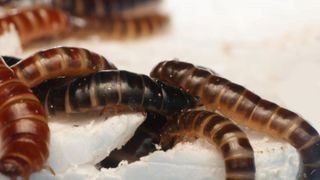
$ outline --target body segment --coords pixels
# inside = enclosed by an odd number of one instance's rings
[[[73,15],[91,17],[104,17],[109,16],[115,14],[119,14],[126,10],[135,8],[136,7],[142,6],[149,3],[157,2],[160,0],[75,0],[53,0],[51,4],[55,7],[60,8]]]
[[[126,17],[119,15],[110,17],[98,18],[85,18],[87,22],[86,26],[82,27],[83,28],[77,29],[75,36],[81,38],[87,37],[93,35],[99,35],[100,37],[104,37],[108,39],[124,40],[129,39],[133,39],[141,37],[149,36],[161,31],[165,28],[169,21],[168,16],[156,13],[151,14],[135,16]]]
[[[189,110],[180,114],[176,120],[167,125],[166,129],[161,138],[161,144],[164,146],[169,146],[174,140],[177,144],[177,140],[181,139],[185,136],[192,137],[204,138],[210,143],[216,146],[222,153],[225,162],[226,172],[226,179],[231,180],[246,180],[255,179],[255,167],[253,150],[245,133],[231,121],[215,113],[201,110]]]
[[[45,37],[53,36],[65,31],[69,28],[68,19],[67,15],[60,10],[46,7],[34,7],[36,8],[25,9],[12,12],[5,16],[0,18],[0,33],[10,30],[10,26],[13,26],[17,31],[19,35],[21,41],[23,45],[27,44],[31,41]]]
[[[159,81],[155,81],[147,76],[133,73],[126,71],[108,70],[110,71],[103,71],[84,77],[79,78],[65,86],[57,88],[52,88],[44,95],[42,90],[37,95],[40,97],[46,97],[42,99],[49,114],[54,115],[58,113],[64,114],[69,113],[85,112],[97,108],[103,109],[109,106],[115,106],[122,105],[131,107],[135,109],[139,109],[157,112],[161,114],[168,114],[178,112],[183,109],[192,107],[196,105],[197,101],[198,100],[177,88],[174,88]]]
[[[0,172],[14,179],[18,176],[28,179],[31,173],[42,169],[48,157],[49,130],[46,117],[45,112],[36,96],[32,94],[31,90],[16,78],[13,72],[5,64],[1,57],[0,64],[0,132],[1,144],[0,167]]]
[[[195,66],[189,63],[177,61],[164,61],[157,65],[153,70],[150,76],[164,81],[168,83],[182,88],[192,95],[200,97],[200,100],[206,108],[213,111],[217,111],[240,124],[245,125],[253,129],[264,132],[274,137],[283,139],[287,141],[296,148],[300,155],[302,162],[302,170],[300,174],[300,179],[315,179],[320,178],[320,139],[317,131],[304,119],[291,111],[281,107],[276,104],[261,98],[249,90],[240,85],[233,83],[226,79],[219,76],[210,70],[205,68]]]
[[[108,61],[102,56],[88,50],[82,48],[66,47],[58,47],[41,51],[40,51],[29,57],[20,61],[20,62],[11,66],[12,69],[16,74],[19,79],[29,87],[33,87],[47,80],[52,79],[59,77],[71,77],[82,76],[105,69],[117,69],[112,63]]]

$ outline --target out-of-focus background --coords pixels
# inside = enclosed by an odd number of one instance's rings
[[[117,65],[121,69],[148,74],[158,62],[175,58],[211,68],[219,74],[252,90],[264,98],[275,102],[296,112],[305,118],[320,131],[320,114],[317,109],[320,101],[320,18],[319,13],[320,3],[314,0],[310,1],[282,0],[203,0],[199,1],[189,0],[164,0],[161,5],[163,11],[168,13],[170,17],[170,24],[162,33],[152,36],[128,41],[104,40],[95,35],[82,40],[71,38],[61,41],[36,45],[26,49],[21,55],[25,57],[43,48],[47,48],[59,45],[76,46],[87,48],[102,54]],[[212,179],[213,174],[222,172],[222,170],[214,170],[211,166],[215,166],[213,162],[206,162],[207,159],[219,158],[210,156],[210,146],[202,142],[193,144],[178,145],[176,152],[163,156],[156,156],[148,162],[123,170],[127,166],[114,170],[108,170],[111,179],[137,179],[154,175],[156,179],[168,178],[177,179],[192,178],[199,179]],[[268,174],[262,174],[263,170],[257,170],[260,174],[257,179],[269,179],[273,177],[277,179],[284,179],[296,176],[294,171],[279,171],[282,167],[271,167],[275,169],[272,175]],[[271,158],[269,153],[273,151],[280,157],[292,153],[293,149],[286,150],[289,145],[281,146],[282,142],[275,141],[272,145],[274,149],[265,144],[261,148]],[[286,168],[297,168],[297,162],[289,162]],[[291,157],[277,160],[280,161],[290,161]],[[177,157],[177,160],[167,161],[173,156]],[[282,148],[286,149],[282,152],[275,152]],[[262,159],[259,166],[263,167]],[[257,140],[265,138],[260,136]]]

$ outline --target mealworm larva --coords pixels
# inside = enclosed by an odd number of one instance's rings
[[[9,31],[10,26],[14,26],[18,33],[22,44],[24,45],[29,42],[40,38],[53,36],[65,31],[69,28],[68,19],[65,13],[57,9],[50,8],[46,7],[36,7],[36,8],[20,10],[16,10],[1,18],[0,19],[0,32]]]
[[[203,138],[216,146],[222,152],[226,169],[226,179],[231,180],[244,180],[255,179],[255,167],[253,150],[245,133],[230,120],[212,112],[201,110],[190,110],[181,113],[178,118],[168,124],[165,130],[161,137],[161,145],[166,148],[173,143],[175,143],[184,136]]]
[[[27,180],[31,173],[41,170],[46,162],[49,154],[48,150],[49,136],[49,129],[45,112],[42,106],[36,96],[32,94],[31,90],[18,80],[12,71],[7,67],[5,65],[2,58],[0,58],[0,122],[1,128],[0,135],[1,141],[0,172],[8,176],[12,179],[15,179],[18,175]]]
[[[52,0],[52,3],[54,7],[60,8],[73,15],[90,17],[105,17],[114,14],[122,13],[123,11],[137,7],[145,4],[150,3],[158,2],[160,0],[75,0]]]
[[[102,56],[88,50],[82,48],[68,47],[57,47],[37,52],[29,57],[10,67],[15,72],[17,76],[23,83],[29,87],[33,87],[47,80],[59,77],[60,76],[72,77],[85,75],[91,73],[101,70],[108,69],[117,69],[112,63],[108,61]]]
[[[124,17],[120,17],[120,16],[108,18],[105,25],[106,27],[106,33],[111,34],[109,35],[113,38],[131,38],[144,36],[148,35],[153,34],[159,30],[160,30],[167,24],[168,24],[169,19],[166,15],[156,14],[149,14],[151,15],[146,15],[135,17],[126,18]]]
[[[144,15],[131,17],[115,16],[103,18],[87,18],[87,25],[78,30],[76,35],[80,38],[85,37],[92,34],[104,36],[108,38],[115,39],[133,39],[138,37],[142,37],[155,34],[157,32],[164,29],[164,28],[168,24],[169,20],[168,16],[155,13],[154,14]]]
[[[136,74],[126,71],[108,70],[110,71],[103,71],[84,77],[77,78],[77,79],[65,86],[51,89],[47,91],[45,96],[42,95],[43,91],[37,91],[40,92],[37,96],[46,98],[41,100],[45,105],[48,114],[53,115],[70,113],[85,112],[97,108],[99,109],[108,108],[108,106],[124,105],[140,110],[153,111],[162,114],[167,114],[174,113],[183,109],[193,107],[199,101],[191,96],[177,88],[174,88],[159,81],[155,81],[145,75]]]
[[[243,124],[253,129],[264,132],[274,137],[282,138],[287,141],[296,148],[300,155],[302,162],[301,172],[299,174],[300,179],[320,179],[320,139],[317,131],[305,120],[293,112],[277,105],[269,101],[262,99],[249,90],[224,78],[220,77],[209,69],[195,66],[189,63],[174,60],[172,61],[165,61],[158,64],[151,72],[151,77],[156,78],[168,83],[182,88],[192,95],[198,96],[207,109],[212,110],[216,110],[225,116],[235,121],[240,124]]]

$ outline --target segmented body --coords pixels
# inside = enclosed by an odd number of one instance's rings
[[[201,110],[191,110],[189,111],[183,112],[167,127],[161,138],[161,144],[165,147],[173,143],[177,143],[177,140],[181,139],[185,136],[203,138],[217,147],[222,152],[226,169],[226,179],[231,180],[244,180],[255,179],[255,167],[253,150],[245,133],[230,120],[212,112]]]
[[[200,97],[200,101],[210,110],[216,110],[225,116],[239,123],[256,130],[265,132],[271,136],[284,139],[297,149],[302,160],[302,167],[300,175],[301,179],[320,179],[320,139],[317,131],[305,120],[293,112],[261,98],[242,86],[231,82],[228,80],[217,75],[209,69],[195,66],[189,63],[177,61],[172,61],[165,61],[158,64],[151,73],[152,77],[156,78],[168,83],[182,88],[192,95]]]
[[[50,6],[60,9],[65,10],[63,11],[70,13],[68,14],[84,17],[104,17],[117,14],[121,14],[129,10],[136,9],[146,6],[150,6],[157,3],[162,0],[44,0],[27,0],[23,1],[17,0],[0,0],[0,5],[12,7],[31,6],[37,5]]]
[[[165,15],[155,13],[153,14],[145,15],[129,17],[116,16],[108,17],[100,19],[101,18],[96,18],[88,19],[88,25],[78,30],[78,37],[85,37],[92,34],[104,36],[108,38],[115,39],[130,39],[152,35],[161,30],[168,24],[169,18]]]
[[[53,36],[65,31],[69,28],[68,19],[65,13],[59,10],[46,7],[36,7],[36,8],[14,11],[5,16],[0,19],[0,32],[2,33],[9,30],[12,25],[17,31],[19,35],[21,41],[23,45],[33,40],[45,37]]]
[[[68,47],[58,47],[51,49],[40,51],[29,57],[10,67],[15,72],[17,76],[23,83],[29,87],[33,87],[47,80],[59,77],[72,77],[81,76],[95,72],[105,69],[117,69],[112,63],[108,61],[102,56],[88,50],[82,48]]]
[[[49,114],[53,115],[70,113],[83,112],[91,110],[95,108],[103,108],[111,106],[123,105],[138,109],[157,112],[161,114],[168,114],[178,112],[183,109],[192,107],[197,103],[197,99],[196,99],[179,89],[168,86],[158,81],[153,80],[147,76],[133,73],[126,71],[108,70],[110,71],[103,71],[84,77],[77,78],[76,80],[65,86],[57,88],[51,88],[44,97],[43,95],[43,91],[36,95],[46,98],[42,99]]]
[[[30,89],[17,79],[13,72],[6,66],[1,57],[0,62],[0,132],[1,144],[0,167],[0,172],[14,179],[18,176],[22,176],[26,180],[32,172],[41,170],[43,167],[48,157],[49,129],[47,123],[47,119],[43,108],[36,96],[33,95]]]
[[[60,8],[73,15],[90,17],[104,17],[109,16],[113,14],[117,14],[121,13],[126,10],[138,7],[147,3],[157,2],[160,0],[75,0],[52,0],[52,5],[55,7]]]

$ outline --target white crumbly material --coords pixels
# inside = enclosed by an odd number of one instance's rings
[[[0,33],[0,55],[13,55],[20,54],[22,51],[21,42],[18,33],[14,27],[13,25],[10,25],[8,31],[4,31],[1,35]]]
[[[228,79],[243,85],[265,98],[288,108],[300,114],[320,131],[320,114],[318,110],[320,86],[320,50],[320,18],[319,14],[320,4],[316,0],[306,1],[282,0],[204,0],[200,1],[188,0],[166,0],[165,7],[171,15],[171,27],[163,34],[134,41],[121,42],[115,41],[106,41],[94,36],[82,41],[71,38],[54,44],[40,43],[38,49],[48,48],[57,45],[64,45],[84,47],[104,55],[121,69],[148,74],[153,66],[162,60],[176,58],[211,68]],[[181,143],[167,152],[157,151],[132,164],[123,163],[120,167],[112,169],[104,169],[100,172],[95,169],[93,165],[98,159],[91,151],[88,155],[74,153],[73,163],[65,162],[69,157],[63,158],[62,165],[58,167],[53,156],[62,151],[57,148],[50,149],[51,153],[50,162],[57,170],[57,174],[54,178],[46,170],[32,177],[35,179],[157,179],[224,179],[224,173],[222,157],[213,146],[201,140],[191,143]],[[258,180],[279,179],[294,179],[298,170],[298,156],[294,148],[284,142],[250,131],[249,137],[255,152]],[[122,135],[108,139],[91,136],[91,140],[86,143],[79,138],[80,131],[67,137],[61,134],[57,140],[69,140],[70,149],[66,150],[67,154],[80,148],[93,149],[98,149],[94,144],[89,148],[87,143],[94,139],[98,142],[107,141],[99,146],[108,145],[106,154],[113,148],[121,145],[119,138],[123,140]],[[29,49],[24,56],[34,53],[37,49]],[[79,129],[87,134],[87,125]],[[132,129],[128,126],[132,131],[136,128],[137,124],[133,124]]]
[[[223,160],[221,155],[214,146],[203,140],[198,140],[194,142],[186,142],[177,144],[174,148],[165,152],[160,150],[144,157],[139,161],[129,164],[123,161],[118,168],[103,169],[99,172],[94,165],[105,158],[113,149],[120,148],[133,134],[135,130],[143,121],[145,117],[141,114],[124,115],[116,116],[107,119],[101,118],[97,120],[86,120],[79,122],[75,120],[67,123],[63,119],[56,122],[52,119],[50,124],[51,134],[50,156],[47,164],[55,171],[56,175],[54,176],[47,170],[43,170],[39,173],[32,174],[31,179],[35,180],[48,179],[78,180],[81,179],[132,179],[137,180],[146,178],[159,179],[184,179],[187,177],[190,179],[217,179],[225,179],[225,172]],[[296,176],[299,161],[294,149],[284,142],[275,141],[260,134],[251,131],[247,131],[255,152],[257,174],[256,179],[283,179]]]
[[[135,114],[120,115],[107,118],[102,117],[98,118],[92,118],[97,116],[96,115],[84,117],[76,117],[78,120],[74,120],[51,118],[49,120],[49,125],[51,133],[50,154],[48,161],[48,165],[53,169],[57,176],[53,176],[48,170],[43,170],[39,173],[36,173],[32,175],[31,179],[69,179],[71,169],[76,169],[73,173],[70,178],[74,179],[78,179],[77,177],[82,176],[82,172],[81,167],[89,167],[94,168],[95,165],[109,155],[110,152],[115,149],[120,148],[132,137],[137,127],[144,121],[145,117],[143,114],[137,113]],[[88,175],[93,177],[93,174]]]

